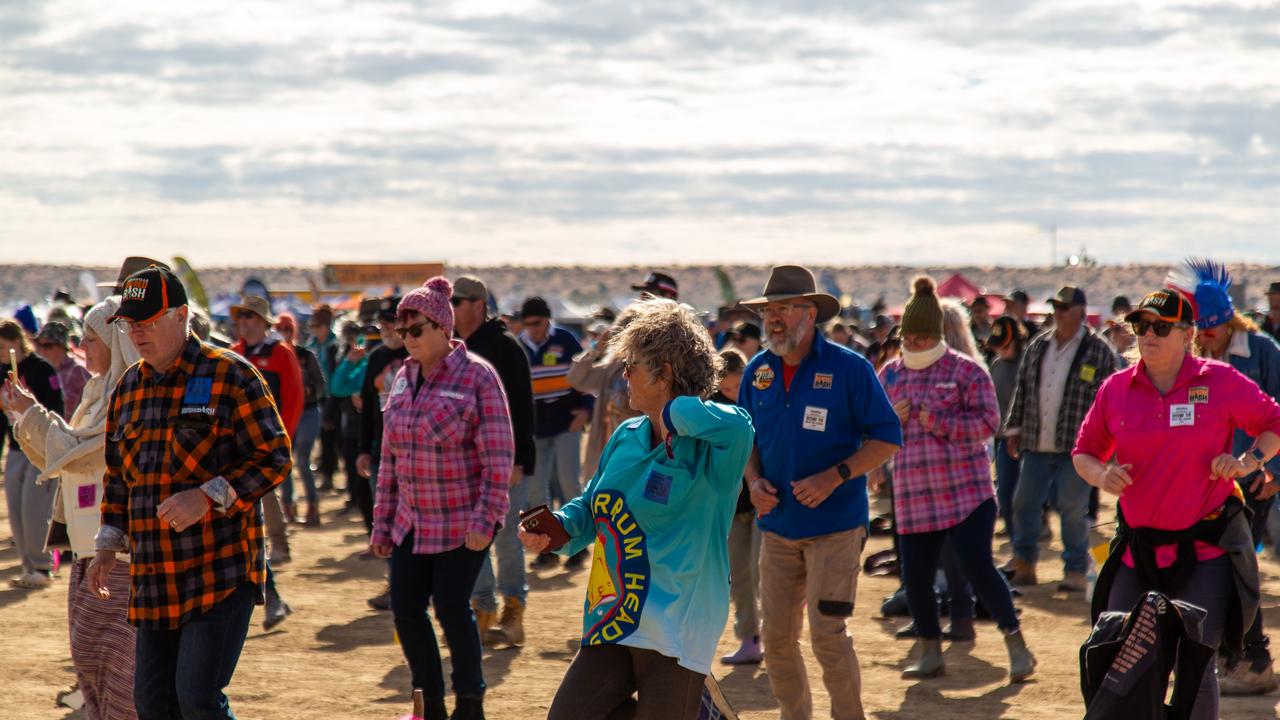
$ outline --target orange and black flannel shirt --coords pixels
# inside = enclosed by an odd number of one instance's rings
[[[233,353],[190,339],[174,366],[162,376],[144,362],[133,366],[123,375],[114,392],[107,421],[106,470],[99,546],[127,538],[131,561],[132,594],[129,609],[129,622],[139,627],[172,629],[207,611],[247,581],[258,586],[258,603],[262,604],[265,577],[264,530],[260,499],[286,478],[292,465],[289,441],[268,388],[257,369]],[[157,518],[157,507],[172,494],[196,488],[226,500],[226,507],[215,504],[200,522],[179,533]]]

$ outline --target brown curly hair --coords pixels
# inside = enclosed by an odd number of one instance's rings
[[[665,363],[671,366],[671,386],[674,396],[694,396],[706,399],[716,391],[723,365],[709,334],[689,307],[667,299],[649,299],[631,305],[635,312],[634,317],[611,342],[612,348],[623,358],[634,364],[642,364],[659,372]]]

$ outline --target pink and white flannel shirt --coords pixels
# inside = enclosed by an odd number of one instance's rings
[[[514,462],[514,440],[506,395],[496,370],[483,359],[468,353],[463,342],[454,339],[451,352],[430,370],[415,393],[422,365],[409,358],[396,374],[383,411],[383,440],[377,483],[372,542],[401,544],[412,531],[414,554],[440,553],[463,546],[467,532],[492,534],[508,512],[508,488]]]
[[[946,530],[961,523],[982,503],[995,497],[986,444],[1000,426],[1000,412],[992,380],[984,369],[967,357],[949,348],[940,359],[924,370],[909,370],[899,358],[882,368],[880,377],[892,404],[907,398],[911,403],[910,418],[904,425],[902,450],[894,457],[893,492],[896,528],[900,535]],[[931,430],[926,432],[917,415],[926,407],[933,419]]]
[[[1162,395],[1150,381],[1143,362],[1116,373],[1104,382],[1080,429],[1072,455],[1088,454],[1104,462],[1114,458],[1118,464],[1130,464],[1131,485],[1120,495],[1119,503],[1129,527],[1168,530],[1185,530],[1222,506],[1228,497],[1238,491],[1234,480],[1210,477],[1213,458],[1232,451],[1234,430],[1239,429],[1254,437],[1267,430],[1280,435],[1280,406],[1251,380],[1226,363],[1187,355],[1171,389]],[[1157,566],[1168,567],[1176,560],[1176,545],[1156,548]],[[1200,561],[1224,555],[1222,549],[1197,541],[1196,554]],[[1131,554],[1127,551],[1122,560],[1132,568]]]

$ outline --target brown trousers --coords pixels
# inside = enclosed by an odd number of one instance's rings
[[[767,531],[763,532],[760,560],[760,580],[763,627],[762,637],[770,682],[783,720],[810,720],[813,714],[811,693],[799,643],[804,611],[807,605],[812,649],[822,669],[823,682],[831,698],[831,716],[836,720],[864,720],[859,665],[845,621],[853,612],[861,555],[866,538],[866,528],[860,528],[801,540],[791,540]]]

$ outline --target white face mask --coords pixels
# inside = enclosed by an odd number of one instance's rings
[[[902,354],[904,363],[907,368],[913,370],[922,370],[926,369],[936,362],[946,353],[947,347],[945,342],[941,341],[930,350],[914,352],[903,349]]]

